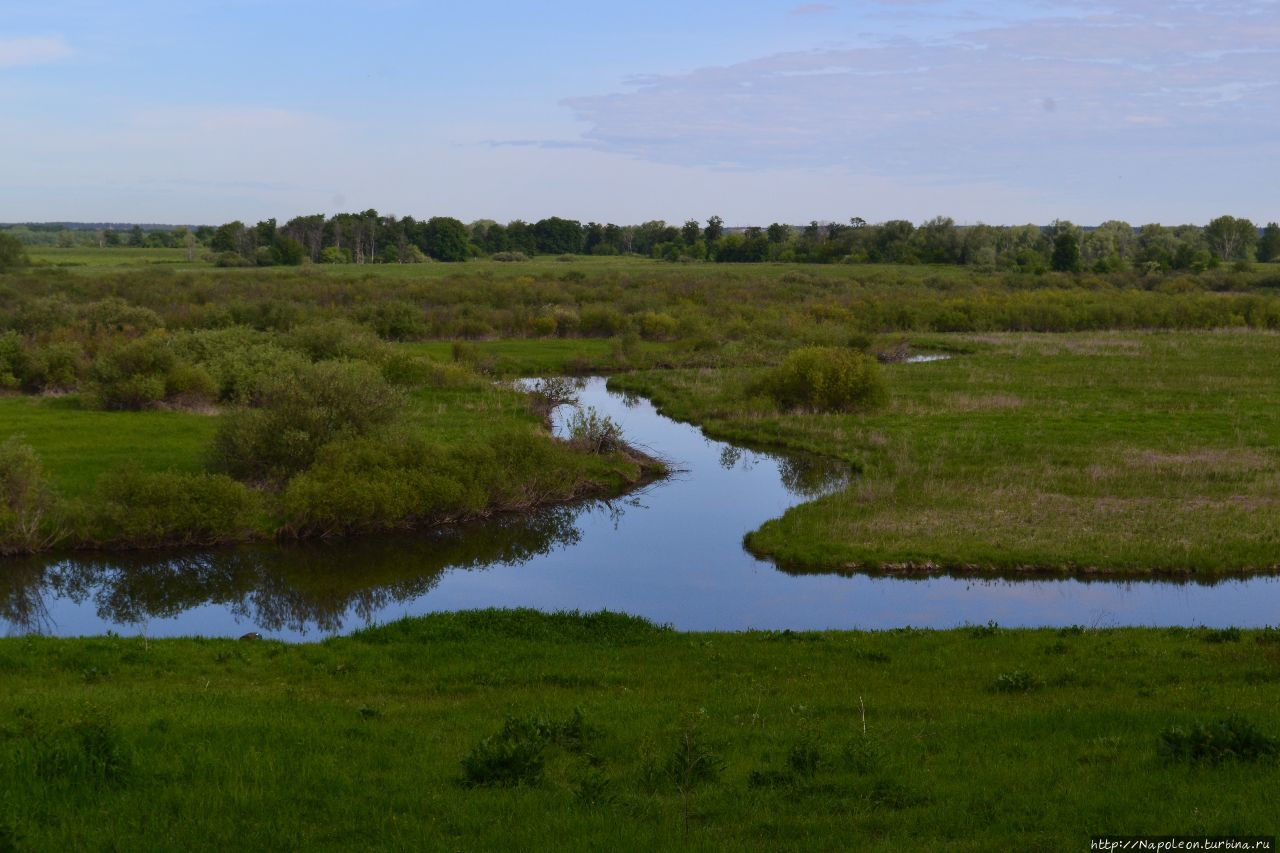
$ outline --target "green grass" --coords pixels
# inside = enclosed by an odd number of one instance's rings
[[[474,362],[495,374],[514,377],[524,377],[611,372],[630,363],[652,365],[671,353],[671,346],[660,342],[636,341],[628,353],[620,354],[618,341],[607,339],[573,338],[563,339],[538,339],[534,338],[468,342],[467,346],[474,352]],[[405,351],[443,361],[451,360],[453,343],[448,340],[400,344]]]
[[[1196,630],[1004,631],[681,634],[622,617],[543,616],[523,611],[432,616],[318,644],[124,638],[0,640],[0,762],[6,782],[0,825],[24,849],[507,849],[518,839],[522,849],[1086,849],[1090,834],[1264,834],[1274,832],[1280,770],[1275,759],[1211,761],[1161,757],[1162,739],[1237,715],[1263,746],[1280,733],[1280,647],[1272,630],[1215,643]],[[464,784],[462,762],[469,757],[473,784]],[[524,776],[516,788],[496,783]]]
[[[0,396],[0,435],[19,435],[37,451],[59,490],[67,497],[85,497],[91,492],[98,477],[110,469],[133,465],[147,472],[172,470],[188,472],[203,470],[206,453],[216,427],[216,418],[197,414],[163,411],[133,412],[108,412],[84,408],[76,396],[56,398],[20,396]]]
[[[123,247],[113,248],[79,247],[68,248],[46,247],[29,247],[27,253],[33,264],[40,266],[64,267],[86,272],[105,270],[117,271],[126,268],[143,268],[158,264],[172,265],[179,264],[185,268],[208,267],[213,265],[199,261],[188,263],[186,249],[144,249]]]
[[[788,446],[839,457],[861,464],[864,474],[840,492],[791,510],[749,536],[749,547],[797,570],[903,570],[978,569],[1212,574],[1280,567],[1280,392],[1273,378],[1280,373],[1280,339],[1272,332],[1227,333],[941,336],[928,341],[972,351],[942,363],[892,365],[885,370],[892,398],[885,409],[862,415],[768,414],[744,397],[742,388],[756,371],[681,371],[616,377],[615,386],[651,395],[668,414],[704,424],[713,435],[732,440]]]

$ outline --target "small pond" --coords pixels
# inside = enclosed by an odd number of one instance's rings
[[[1280,578],[1262,577],[1208,584],[1170,582],[1051,579],[904,578],[787,573],[743,550],[742,537],[770,518],[843,482],[845,473],[819,459],[754,452],[705,438],[698,429],[660,416],[647,401],[610,393],[599,378],[584,381],[579,400],[620,422],[628,439],[672,461],[682,472],[626,499],[556,508],[527,517],[494,519],[478,525],[415,534],[300,545],[259,545],[202,552],[111,554],[5,561],[0,565],[0,633],[74,636],[107,634],[238,636],[251,631],[286,640],[314,639],[409,615],[488,607],[625,611],[688,630],[950,627],[994,621],[1006,626],[1122,625],[1259,626],[1280,622]]]

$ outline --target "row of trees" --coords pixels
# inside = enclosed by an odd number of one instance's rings
[[[918,225],[901,219],[874,224],[855,217],[847,223],[812,223],[799,228],[775,222],[766,228],[727,229],[721,217],[687,221],[679,227],[659,221],[623,226],[550,217],[530,224],[519,219],[505,224],[485,219],[466,225],[454,218],[436,217],[425,221],[381,215],[372,210],[359,214],[297,217],[279,228],[273,219],[250,228],[236,221],[217,228],[209,245],[216,251],[233,252],[258,262],[299,263],[306,257],[315,262],[402,263],[424,260],[459,261],[475,256],[552,255],[636,255],[674,260],[708,260],[722,262],[851,262],[965,264],[978,266],[1067,271],[1114,271],[1128,268],[1203,269],[1219,263],[1280,260],[1280,226],[1273,222],[1261,231],[1248,220],[1222,215],[1203,227],[1150,224],[1137,228],[1121,221],[1109,221],[1091,229],[1060,220],[1048,226],[958,226],[951,218],[937,217]]]
[[[279,226],[274,218],[250,226],[238,221],[214,227],[117,231],[109,228],[91,232],[99,246],[208,248],[225,265],[328,263],[413,263],[430,259],[453,262],[481,256],[518,259],[520,255],[635,255],[673,260],[705,260],[722,262],[901,263],[959,264],[1009,269],[1107,272],[1125,269],[1202,269],[1225,263],[1280,260],[1280,226],[1273,222],[1261,229],[1247,219],[1221,215],[1204,226],[1147,224],[1137,228],[1116,219],[1088,229],[1060,220],[1046,226],[959,226],[949,217],[936,217],[918,225],[903,219],[873,224],[856,217],[845,223],[812,222],[800,228],[776,222],[766,227],[728,229],[719,216],[672,225],[660,220],[624,226],[551,217],[534,222],[480,220],[467,225],[452,217],[400,218],[368,210],[361,213],[298,216]]]

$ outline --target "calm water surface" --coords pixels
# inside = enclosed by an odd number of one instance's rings
[[[753,452],[704,438],[698,429],[659,416],[647,401],[609,393],[602,378],[585,381],[579,400],[617,420],[630,440],[673,462],[681,473],[625,500],[550,510],[530,518],[504,518],[465,528],[416,535],[292,546],[265,545],[183,554],[101,555],[54,560],[6,561],[0,565],[0,629],[11,635],[34,632],[66,636],[119,634],[237,636],[250,631],[287,640],[312,639],[410,615],[485,607],[626,611],[689,630],[951,627],[994,620],[1005,626],[1233,625],[1256,626],[1280,623],[1280,579],[1263,577],[1207,585],[1153,581],[1120,582],[1034,579],[900,578],[789,573],[749,555],[740,544],[744,535],[788,508],[841,484],[846,474],[819,460]]]

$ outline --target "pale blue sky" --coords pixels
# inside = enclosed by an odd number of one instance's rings
[[[1201,222],[1224,212],[1265,221],[1280,218],[1280,2],[1269,0],[974,3],[966,0],[831,0],[827,2],[417,3],[406,0],[151,3],[86,0],[6,0],[0,27],[0,220],[225,221],[374,207],[398,215],[537,219],[549,215],[622,222],[721,215],[731,224],[952,216],[963,222],[1046,222],[1053,219]]]

